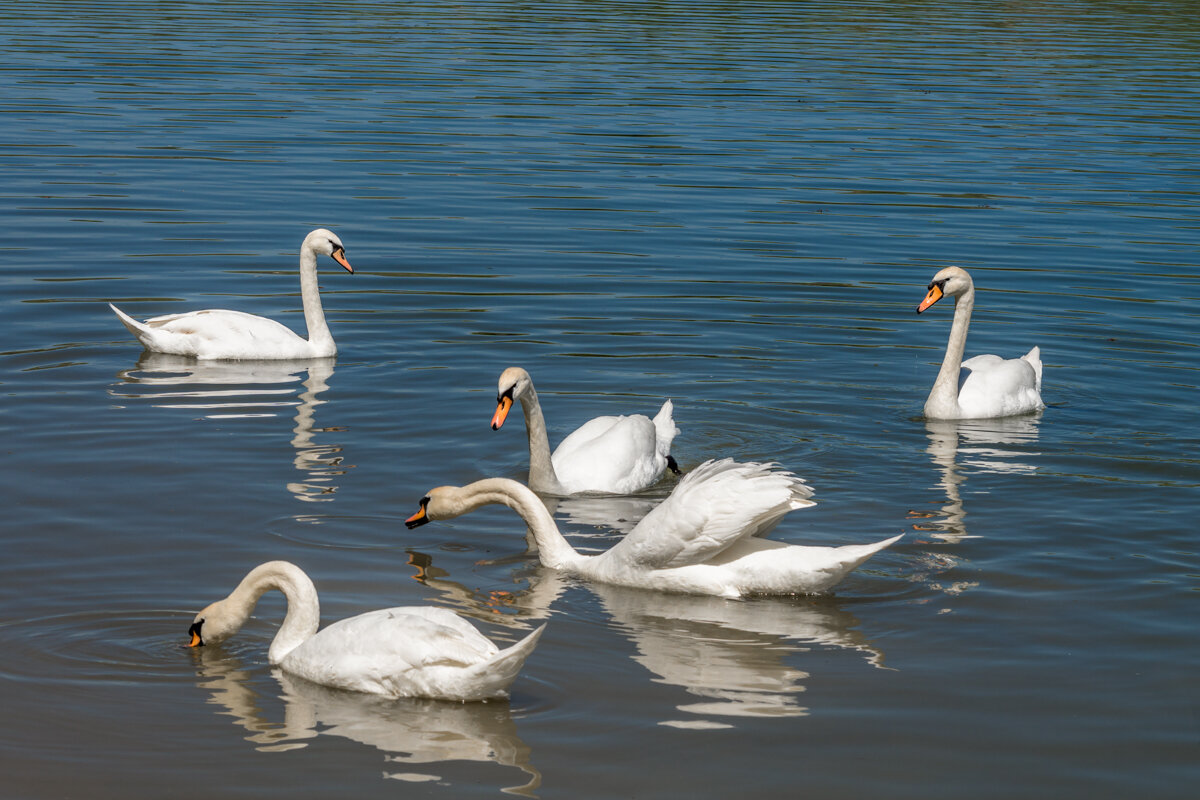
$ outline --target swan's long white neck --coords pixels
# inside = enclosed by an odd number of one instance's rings
[[[576,552],[559,531],[546,507],[534,492],[519,482],[503,478],[490,478],[474,482],[456,490],[454,508],[455,516],[467,513],[489,504],[498,504],[510,507],[522,517],[538,545],[539,557],[544,565],[553,568],[562,568],[590,558]]]
[[[228,629],[228,635],[240,628],[249,617],[262,595],[272,589],[279,589],[287,599],[286,615],[269,648],[268,656],[271,664],[277,664],[292,650],[318,632],[320,614],[318,596],[311,579],[295,565],[281,561],[273,561],[258,566],[248,574],[225,600],[216,602],[204,612],[209,624],[217,624],[216,615],[228,615],[221,626]]]
[[[531,381],[519,397],[525,421],[529,450],[529,486],[538,491],[549,494],[563,494],[562,487],[555,472],[551,458],[551,452],[544,417],[535,388]]]
[[[308,333],[308,341],[316,351],[331,355],[337,351],[325,318],[319,291],[316,253],[306,242],[300,253],[300,275],[302,302]]]
[[[965,292],[956,297],[954,316],[943,362],[925,405],[925,416],[939,416],[944,417],[958,410],[959,377],[974,303],[975,291],[972,285]]]

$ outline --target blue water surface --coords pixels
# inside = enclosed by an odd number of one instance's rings
[[[1053,0],[1035,5],[965,2],[238,2],[3,3],[0,115],[0,422],[5,513],[0,524],[0,760],[7,797],[469,797],[513,793],[543,797],[1191,797],[1200,774],[1197,374],[1200,358],[1200,21],[1191,2]],[[528,459],[519,417],[491,432],[497,377],[510,364],[530,370],[555,442],[593,415],[654,412],[670,397],[681,432],[672,450],[684,470],[715,457],[776,461],[811,482],[819,505],[791,514],[771,536],[792,543],[838,545],[906,535],[825,596],[728,600],[668,596],[591,584],[542,568],[526,550],[521,520],[502,507],[409,531],[402,525],[428,488],[491,476],[524,477]],[[267,559],[293,560],[315,579],[325,622],[380,607],[422,603],[457,609],[502,643],[549,622],[508,702],[472,705],[367,699],[302,684],[267,666],[266,650],[285,605],[268,595],[238,638],[200,653],[182,647],[192,615]],[[295,266],[302,237],[317,226],[339,233],[356,274],[326,263],[320,282],[339,356],[310,363],[207,364],[145,355],[105,304],[141,317],[215,306],[250,311],[304,330]],[[979,291],[967,352],[1013,356],[1041,347],[1047,409],[1030,417],[956,424],[920,418],[950,330],[950,303],[914,314],[932,274],[952,263],[970,269]],[[674,484],[669,478],[639,500],[556,504],[558,524],[582,550],[606,549]]]

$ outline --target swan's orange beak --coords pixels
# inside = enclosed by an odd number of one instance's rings
[[[503,424],[513,404],[513,398],[507,394],[500,398],[497,409],[491,421],[491,428],[498,431]]]
[[[353,274],[354,270],[346,258],[344,250],[340,249],[336,249],[332,252],[331,257],[350,273]]]
[[[944,295],[943,291],[938,285],[931,285],[926,296],[917,309],[917,313],[921,313],[940,300]]]
[[[192,637],[187,647],[201,647],[205,645],[200,634],[200,627],[203,621],[202,619],[199,623],[193,623],[189,628],[188,634]]]
[[[423,501],[419,510],[413,515],[406,519],[405,524],[410,530],[420,526],[429,522],[430,520],[427,514],[427,502]]]

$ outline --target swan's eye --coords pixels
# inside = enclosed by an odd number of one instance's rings
[[[515,384],[514,386],[510,387],[504,392],[500,395],[497,396],[497,403],[503,402],[504,399],[508,399],[510,402],[513,401],[513,397],[515,388]]]

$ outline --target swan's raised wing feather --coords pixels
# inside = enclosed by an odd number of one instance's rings
[[[619,543],[599,558],[624,562],[644,568],[663,569],[702,563],[714,557],[738,541],[768,531],[789,511],[811,505],[811,490],[801,479],[770,464],[744,463],[724,459],[703,463],[685,476],[666,500],[654,509]]]

